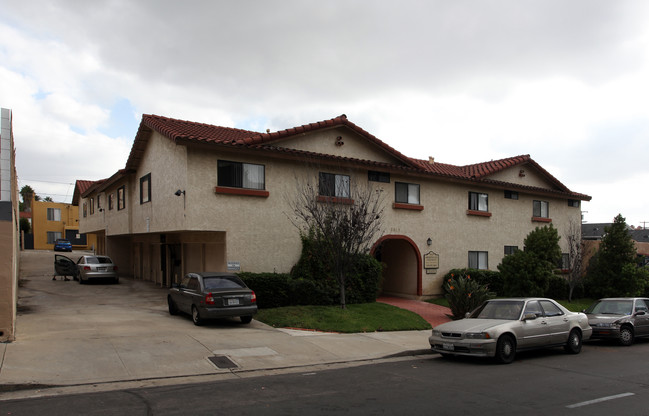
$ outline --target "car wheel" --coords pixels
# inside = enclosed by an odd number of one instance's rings
[[[119,282],[119,278],[117,277],[113,279],[113,283],[116,284],[120,283]]]
[[[240,319],[243,324],[249,324],[252,320],[252,316],[241,316]]]
[[[634,336],[633,329],[628,326],[625,326],[620,329],[619,341],[621,345],[625,346],[629,346],[633,344],[634,340]]]
[[[192,314],[192,318],[193,322],[196,326],[201,326],[203,323],[203,321],[196,306],[194,305],[192,305],[192,309],[191,310]]]
[[[497,361],[504,364],[508,364],[514,361],[515,356],[516,352],[516,347],[514,339],[509,335],[502,335],[498,340],[496,348],[496,352],[495,357]]]
[[[564,347],[565,351],[566,351],[572,354],[577,354],[581,351],[582,347],[582,339],[581,332],[577,329],[573,329],[569,334],[567,342]]]
[[[178,314],[178,310],[177,306],[170,295],[167,299],[168,303],[168,310],[170,315],[176,315]]]

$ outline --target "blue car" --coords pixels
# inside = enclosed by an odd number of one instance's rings
[[[70,241],[65,239],[57,239],[54,246],[54,251],[65,251],[72,252],[72,245]]]

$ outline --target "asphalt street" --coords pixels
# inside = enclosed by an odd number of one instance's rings
[[[499,365],[487,360],[464,358],[448,360],[435,355],[395,359],[372,364],[333,370],[311,371],[272,376],[243,377],[227,380],[149,388],[128,389],[92,394],[62,395],[52,397],[15,400],[0,402],[1,413],[15,415],[47,414],[52,415],[220,415],[232,414],[243,415],[327,415],[331,414],[488,415],[645,415],[649,414],[649,376],[644,365],[649,349],[649,342],[641,341],[629,348],[607,343],[589,343],[579,355],[569,355],[558,349],[521,353],[519,359],[511,365]]]

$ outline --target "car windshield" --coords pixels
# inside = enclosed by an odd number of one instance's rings
[[[206,289],[240,289],[246,287],[244,283],[236,276],[213,276],[211,277],[206,277],[203,279],[204,285]]]
[[[470,316],[470,318],[479,319],[492,319],[515,320],[519,319],[525,301],[488,301],[473,312]]]
[[[624,315],[631,315],[633,312],[633,300],[600,300],[589,307],[585,312],[591,314],[601,314]]]
[[[110,258],[106,257],[100,257],[88,256],[90,257],[86,257],[86,263],[89,264],[111,264],[112,262]]]

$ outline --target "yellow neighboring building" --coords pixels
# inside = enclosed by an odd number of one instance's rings
[[[34,237],[34,249],[39,250],[53,250],[56,240],[61,238],[69,240],[75,250],[87,250],[96,247],[96,236],[88,236],[79,232],[79,212],[77,207],[70,204],[53,202],[38,201],[32,200],[32,230]]]

